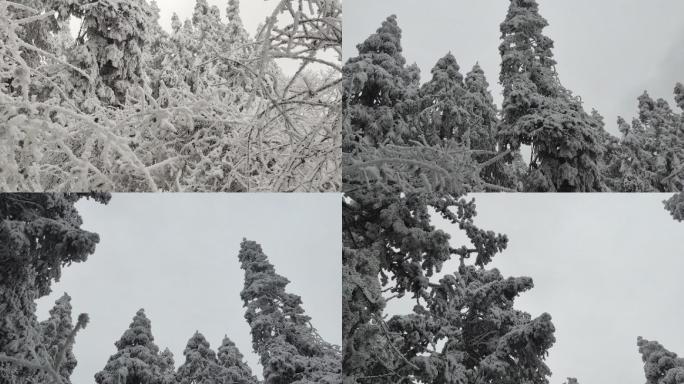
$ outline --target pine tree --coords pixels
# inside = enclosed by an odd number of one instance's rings
[[[166,347],[160,356],[161,360],[161,364],[160,364],[162,376],[162,384],[176,384],[176,379],[175,364],[173,355],[171,351]]]
[[[91,80],[81,79],[80,91],[87,94],[93,85],[98,97],[109,105],[124,105],[130,88],[147,86],[147,76],[144,70],[145,52],[148,47],[153,29],[154,11],[145,0],[135,0],[124,2],[112,0],[103,0],[76,9],[73,15],[83,19],[83,33],[77,39],[78,45],[74,54],[75,63],[84,69],[97,71],[90,73]]]
[[[667,350],[659,343],[655,341],[650,341],[639,337],[637,344],[644,363],[644,372],[647,380],[646,384],[679,384],[684,383],[684,359],[679,357],[674,353]]]
[[[408,109],[411,105],[409,86],[415,83],[416,71],[406,67],[406,61],[402,54],[401,39],[401,30],[398,25],[394,15],[387,18],[379,29],[362,43],[357,46],[358,56],[350,58],[343,68],[342,103],[345,110],[345,147],[357,140],[375,146],[385,142],[400,144],[405,143],[417,134],[407,121]],[[351,149],[345,148],[345,152]]]
[[[0,381],[13,383],[20,378],[43,377],[48,373],[28,369],[12,362],[8,363],[3,357],[16,359],[43,366],[49,366],[57,372],[69,372],[70,361],[66,361],[66,369],[62,370],[61,362],[53,367],[49,352],[50,345],[44,346],[40,327],[35,314],[36,300],[49,294],[51,282],[59,280],[63,267],[72,263],[84,262],[94,251],[99,239],[98,235],[81,229],[82,221],[74,205],[80,198],[91,197],[102,203],[109,201],[109,194],[18,194],[0,194],[0,290],[0,375]],[[88,320],[79,316],[80,330]]]
[[[248,34],[244,27],[240,14],[240,7],[239,0],[229,0],[226,10],[226,17],[228,21],[228,35],[230,41],[235,42],[242,44],[247,43],[248,39]],[[245,50],[250,48],[244,47]]]
[[[257,384],[258,382],[257,378],[253,375],[251,370],[248,365],[244,362],[244,357],[234,343],[226,336],[223,340],[221,345],[218,349],[217,355],[219,364],[223,368],[221,372],[221,380],[226,383],[243,384]]]
[[[339,351],[333,346],[323,341],[310,324],[310,318],[305,314],[300,297],[286,292],[285,289],[289,281],[276,273],[274,267],[263,252],[260,245],[253,241],[243,240],[238,257],[245,274],[245,284],[241,294],[246,310],[245,317],[251,328],[254,351],[260,355],[261,364],[264,368],[264,383],[269,384],[278,384],[339,383],[341,372]]]
[[[466,93],[463,82],[463,76],[460,72],[460,68],[454,56],[450,53],[440,58],[432,70],[432,79],[423,85],[420,90],[421,104],[421,111],[418,117],[428,144],[435,145],[445,140],[455,139],[469,147],[471,138],[469,130],[471,122],[463,106]]]
[[[620,142],[623,155],[614,161],[620,168],[623,181],[615,186],[615,191],[626,192],[666,192],[681,191],[684,187],[684,142],[683,117],[673,111],[664,99],[653,100],[648,93],[644,92],[638,99],[639,112],[638,118],[633,120],[631,125],[619,117],[618,122],[622,135]]]
[[[184,351],[185,361],[178,369],[176,376],[176,382],[180,384],[212,384],[218,382],[219,377],[219,367],[216,353],[210,348],[210,344],[201,333],[196,332],[189,340]]]
[[[597,163],[601,154],[598,122],[594,121],[583,109],[580,101],[561,85],[555,70],[555,62],[552,51],[553,41],[541,32],[549,24],[539,13],[537,0],[512,0],[505,21],[501,24],[502,42],[499,48],[502,59],[500,81],[504,89],[503,115],[499,135],[502,144],[513,150],[519,149],[521,145],[530,145],[532,150],[525,190],[539,192],[548,191],[571,192],[603,190]]]
[[[72,314],[71,297],[65,293],[61,298],[56,301],[55,305],[50,311],[50,318],[40,323],[42,344],[47,350],[48,354],[54,362],[61,352],[65,354],[59,372],[64,380],[65,384],[71,384],[70,377],[78,363],[73,353],[73,349],[70,345],[64,352],[60,351],[68,344],[67,341],[73,329],[72,318]]]
[[[684,192],[680,192],[672,196],[671,198],[664,202],[666,210],[668,210],[674,219],[678,221],[684,221]]]
[[[480,229],[474,222],[476,211],[474,202],[461,198],[482,181],[473,176],[481,171],[473,161],[473,152],[456,143],[443,147],[380,146],[375,153],[367,146],[358,145],[361,150],[348,153],[343,174],[343,361],[344,383],[364,383],[371,380],[375,383],[478,383],[480,373],[484,382],[520,383],[525,382],[546,383],[549,372],[544,362],[546,352],[554,342],[554,328],[548,313],[536,318],[513,308],[514,297],[532,287],[531,278],[503,278],[498,271],[484,269],[498,253],[507,247],[507,236]],[[473,245],[458,247],[450,244],[450,236],[432,225],[435,214],[459,227]],[[387,300],[409,296],[416,304],[412,313],[386,320],[384,310]],[[437,282],[433,278],[453,256],[461,259],[461,269]],[[388,166],[390,162],[406,164],[402,166]],[[510,364],[510,356],[521,364]],[[466,260],[472,260],[473,265],[466,265]],[[445,340],[445,345],[436,349]]]
[[[103,370],[95,374],[96,384],[164,384],[165,372],[168,372],[168,354],[162,357],[157,346],[154,342],[154,338],[151,331],[151,322],[146,316],[144,310],[140,308],[129,327],[115,344],[117,352],[110,357]]]

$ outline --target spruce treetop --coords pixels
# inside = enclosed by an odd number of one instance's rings
[[[233,382],[237,384],[255,384],[258,382],[257,378],[253,375],[249,366],[245,363],[243,355],[232,341],[226,336],[225,336],[220,347],[218,349],[218,361],[222,368],[222,376],[226,382]]]
[[[246,310],[245,317],[251,329],[253,348],[260,356],[261,363],[264,368],[264,379],[266,384],[295,383],[299,384],[312,383],[333,384],[339,381],[341,371],[339,351],[321,339],[309,322],[310,318],[304,314],[300,297],[286,292],[285,288],[289,281],[276,273],[275,269],[263,252],[260,245],[255,242],[243,239],[238,257],[245,274],[245,284],[241,294]]]
[[[680,83],[677,83],[675,87],[674,93],[675,95],[675,100],[677,104],[682,111],[684,111],[684,84]]]
[[[155,344],[151,329],[151,321],[147,318],[144,309],[140,309],[134,317],[129,327],[115,344],[117,352],[110,357],[103,370],[95,374],[96,384],[136,384],[140,383],[153,384],[165,384],[169,378],[169,354],[162,356],[157,345]]]
[[[638,336],[637,344],[644,363],[644,372],[647,380],[646,384],[678,384],[684,382],[684,359],[677,356],[677,354],[669,351],[662,345],[656,341],[650,341]]]
[[[154,338],[151,331],[151,322],[146,315],[144,309],[139,309],[134,317],[132,322],[129,327],[115,344],[116,347],[120,350],[129,347],[143,346],[149,349],[151,352],[155,353],[159,352],[159,348],[154,343]]]
[[[386,20],[382,22],[381,26],[375,33],[369,36],[363,43],[356,45],[360,55],[370,53],[385,54],[391,56],[397,65],[402,66],[406,64],[406,61],[402,54],[401,40],[402,32],[398,24],[396,15],[390,15]]]
[[[216,354],[211,348],[209,343],[201,333],[195,331],[195,334],[190,338],[184,351],[185,361],[178,369],[176,376],[176,381],[181,384],[206,383],[210,383],[217,378],[219,370],[217,362]]]
[[[396,15],[387,18],[378,30],[358,46],[358,56],[351,57],[343,67],[342,94],[342,103],[346,117],[343,138],[343,151],[350,151],[348,147],[359,141],[378,147],[384,143],[405,143],[417,134],[408,120],[419,85],[419,72],[416,66],[408,67],[402,53],[401,42],[401,30],[397,24]]]

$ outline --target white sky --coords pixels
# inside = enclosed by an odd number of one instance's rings
[[[71,380],[78,384],[94,383],[93,375],[104,367],[108,359],[116,350],[114,344],[128,327],[137,310],[144,307],[151,322],[156,344],[163,350],[167,346],[173,352],[177,367],[184,362],[183,350],[196,329],[204,334],[215,351],[226,334],[237,344],[255,373],[261,376],[261,367],[257,365],[258,356],[252,353],[250,329],[245,320],[240,293],[244,283],[244,275],[237,258],[242,237],[259,242],[278,273],[290,279],[288,291],[302,296],[304,308],[321,335],[329,342],[341,345],[341,206],[339,194],[115,194],[107,207],[86,200],[78,203],[85,229],[99,233],[102,241],[87,262],[64,267],[61,281],[53,285],[53,294],[38,301],[38,320],[46,319],[56,299],[66,292],[72,296],[73,318],[83,311],[92,318],[88,328],[78,334],[74,351],[79,363]]]
[[[606,128],[614,134],[618,134],[616,121],[618,114],[629,120],[637,114],[637,97],[647,88],[653,98],[663,97],[674,107],[673,90],[677,81],[684,82],[684,1],[678,0],[574,0],[539,0],[540,12],[551,24],[544,32],[555,41],[555,55],[561,82],[584,100],[587,111],[596,108],[606,118]],[[478,60],[485,71],[496,101],[501,104],[501,89],[498,83],[500,60],[498,49],[500,42],[499,24],[504,20],[509,2],[502,0],[355,0],[346,0],[344,11],[344,59],[357,54],[356,46],[376,30],[388,15],[396,14],[403,33],[404,54],[409,64],[415,62],[421,67],[421,81],[427,81],[431,77],[430,71],[438,59],[450,51],[455,55],[465,75]]]
[[[661,203],[670,196],[665,194],[475,194],[478,215],[474,221],[482,228],[509,235],[509,247],[487,267],[498,268],[504,276],[531,276],[536,286],[516,300],[516,308],[527,311],[536,317],[544,312],[550,313],[556,328],[556,342],[546,361],[553,373],[551,384],[562,384],[567,377],[577,377],[581,384],[600,383],[643,384],[645,380],[641,358],[636,345],[637,336],[659,341],[672,352],[684,355],[684,333],[680,332],[684,309],[681,304],[684,288],[681,281],[681,273],[684,269],[684,244],[681,240],[684,224],[674,221]],[[435,224],[452,235],[452,245],[461,246],[463,237],[456,227],[439,220]],[[390,301],[389,312],[394,313],[408,313],[414,304],[412,300]],[[443,273],[452,273],[458,269],[458,261],[452,260],[444,268]]]

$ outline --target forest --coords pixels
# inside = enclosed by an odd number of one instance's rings
[[[183,353],[184,360],[176,367],[171,351],[157,346],[152,333],[151,321],[142,308],[134,316],[128,328],[122,323],[122,337],[114,343],[117,350],[93,377],[96,384],[220,384],[295,383],[304,384],[341,382],[341,348],[323,340],[312,325],[302,306],[301,297],[287,292],[288,279],[277,273],[258,243],[244,239],[237,256],[244,274],[244,287],[240,294],[245,310],[244,317],[251,330],[253,350],[260,356],[263,380],[259,379],[245,362],[241,353],[228,336],[221,341],[216,351],[211,349],[209,341],[199,332],[192,334]],[[66,294],[57,300],[47,319],[39,321],[36,315],[36,300],[50,294],[52,283],[59,280],[66,267],[74,263],[82,263],[95,256],[100,235],[82,229],[82,220],[74,204],[85,197],[106,205],[111,198],[109,194],[0,194],[0,288],[0,382],[10,384],[71,384],[70,377],[79,361],[73,350],[77,335],[89,325],[88,314],[72,315],[71,297]]]
[[[671,107],[665,99],[652,97],[646,92],[635,100],[638,117],[630,122],[618,118],[620,138],[607,133],[600,111],[586,110],[581,98],[561,83],[553,53],[554,42],[543,32],[548,23],[539,12],[537,1],[512,1],[500,28],[500,72],[497,79],[503,90],[503,105],[496,105],[489,90],[489,79],[478,64],[464,72],[452,53],[447,53],[435,64],[426,80],[422,82],[418,66],[407,64],[401,45],[402,32],[396,15],[388,17],[377,31],[357,46],[358,54],[351,54],[343,69],[343,102],[345,110],[344,135],[348,138],[343,145],[344,156],[355,155],[356,163],[345,158],[345,167],[363,168],[371,181],[400,168],[409,172],[429,162],[437,167],[422,167],[430,184],[440,183],[446,173],[458,174],[459,182],[470,191],[567,192],[682,192],[684,176],[684,84],[672,84],[676,105]]]
[[[203,0],[196,1],[192,17],[184,21],[174,14],[169,32],[160,27],[160,10],[155,0],[1,0],[0,5],[0,129],[0,192],[164,191],[191,192],[294,191],[319,192],[340,190],[340,139],[341,115],[339,85],[341,77],[341,3],[337,0],[277,0],[262,2],[272,10],[254,35],[249,33],[241,22],[239,0],[227,0],[225,12]],[[281,63],[297,66],[292,74],[281,69]],[[70,31],[70,21],[79,21],[79,31]]]
[[[552,52],[553,41],[541,32],[549,24],[540,14],[536,0],[511,0],[505,20],[501,24],[501,71],[499,79],[505,91],[501,109],[494,104],[484,72],[477,65],[463,76],[454,56],[448,53],[432,68],[430,80],[421,85],[419,67],[407,64],[401,46],[402,33],[396,17],[390,15],[372,35],[358,45],[358,55],[350,57],[343,67],[343,303],[343,383],[549,384],[551,373],[544,360],[556,340],[551,314],[544,313],[536,317],[515,308],[515,299],[535,286],[531,277],[507,277],[488,264],[507,249],[508,236],[478,227],[475,201],[466,197],[470,192],[682,192],[684,174],[684,85],[678,84],[673,88],[680,111],[675,111],[662,99],[653,100],[647,93],[638,99],[639,118],[630,123],[620,119],[621,138],[606,133],[602,117],[597,111],[585,112],[581,99],[560,84]],[[658,343],[634,335],[648,384],[684,384],[684,360]],[[396,316],[386,313],[387,303],[401,297],[415,302],[412,312]],[[676,220],[684,220],[684,196],[678,193],[664,204]],[[452,223],[453,231],[466,239],[461,245],[452,244],[452,235],[434,227],[433,219],[437,217]],[[437,279],[445,261],[458,260],[461,266]],[[531,159],[522,159],[521,147],[530,147]],[[576,378],[568,378],[567,384],[578,384]]]

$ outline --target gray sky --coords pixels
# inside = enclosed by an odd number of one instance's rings
[[[341,203],[339,194],[115,194],[109,205],[105,206],[87,201],[77,203],[84,221],[84,228],[101,234],[101,242],[89,261],[64,268],[61,281],[53,286],[52,295],[39,301],[38,314],[40,321],[46,318],[56,299],[66,292],[72,296],[73,318],[83,311],[90,315],[91,324],[78,335],[74,351],[79,362],[71,381],[77,384],[94,383],[93,375],[104,367],[108,359],[116,350],[114,344],[128,327],[136,311],[143,307],[150,319],[155,340],[161,349],[169,347],[174,354],[177,368],[184,361],[183,348],[196,330],[203,332],[215,351],[226,334],[237,344],[255,373],[261,376],[261,367],[257,365],[258,357],[252,353],[250,329],[243,317],[244,311],[239,295],[245,279],[237,258],[242,237],[259,242],[278,273],[291,280],[288,291],[300,295],[313,324],[328,342],[341,344]]]
[[[643,384],[645,380],[641,358],[636,345],[637,336],[659,341],[672,352],[684,355],[684,335],[681,322],[684,312],[681,299],[684,294],[681,275],[684,270],[684,244],[681,240],[684,224],[674,221],[661,204],[670,195],[662,194],[475,194],[478,211],[476,223],[482,228],[508,234],[510,246],[487,267],[499,269],[504,276],[531,276],[536,286],[516,300],[516,307],[537,316],[544,312],[551,313],[556,329],[556,342],[549,355],[547,362],[553,373],[551,384],[562,384],[567,376],[578,378],[581,384],[604,383]],[[440,220],[435,224],[452,235],[452,245],[461,246],[463,237],[457,228]],[[408,313],[415,303],[410,301],[392,302],[389,308],[392,313]],[[444,268],[443,273],[453,273],[458,267],[458,261],[452,261]]]
[[[596,108],[606,119],[607,130],[617,135],[616,119],[619,114],[629,120],[637,113],[637,97],[647,88],[653,98],[664,97],[673,107],[673,89],[677,81],[684,82],[684,13],[684,0],[657,0],[653,1],[631,0],[539,0],[541,14],[551,23],[544,32],[555,41],[555,50],[561,82],[584,100],[587,111]],[[377,29],[385,18],[391,14],[396,14],[403,33],[403,47],[408,63],[416,62],[421,69],[422,81],[429,80],[431,69],[438,59],[450,51],[455,55],[465,75],[478,60],[485,71],[498,105],[501,101],[501,89],[498,85],[500,58],[498,51],[500,42],[499,24],[504,20],[509,1],[495,0],[372,0],[346,0],[344,11],[344,60],[357,53],[355,47]]]

